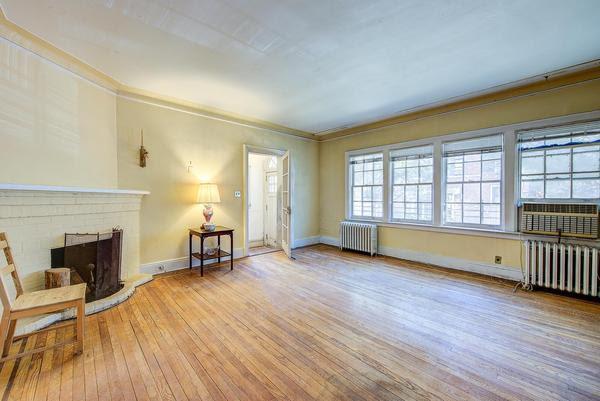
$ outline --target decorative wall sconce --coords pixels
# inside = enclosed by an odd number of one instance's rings
[[[146,167],[147,161],[148,156],[149,158],[149,153],[144,147],[144,143],[143,128],[141,131],[141,145],[139,151],[139,164],[142,168]]]

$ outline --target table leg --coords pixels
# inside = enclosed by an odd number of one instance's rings
[[[218,256],[218,263],[222,262],[221,261],[220,251],[221,241],[221,235],[216,236],[218,237],[218,248],[217,252]]]
[[[233,254],[234,250],[233,237],[233,233],[231,233],[230,236],[230,270],[233,270],[233,264],[234,256]]]
[[[192,269],[192,237],[193,237],[190,233],[189,235],[189,269]]]
[[[204,237],[201,236],[200,239],[201,246],[200,249],[200,260],[201,274],[201,278],[203,275],[203,271],[204,253]]]

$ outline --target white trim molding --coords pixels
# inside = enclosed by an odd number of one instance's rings
[[[189,256],[187,256],[165,260],[146,263],[140,266],[140,272],[147,274],[157,274],[179,270],[189,268]],[[235,260],[244,257],[244,248],[234,248],[233,255]],[[209,267],[213,264],[217,263],[217,258],[209,259],[204,261],[204,266]],[[192,264],[193,267],[200,267],[200,261],[193,257]],[[231,256],[221,257],[221,262],[229,261]]]
[[[321,241],[321,237],[319,236],[311,236],[313,237],[308,237],[297,239],[294,240],[292,248],[296,248],[305,247],[307,246],[319,244]]]
[[[451,257],[414,251],[406,249],[387,247],[380,246],[378,250],[379,254],[395,258],[402,259],[447,268],[475,273],[514,281],[518,281],[522,280],[522,272],[520,267],[497,265]],[[320,241],[323,244],[335,246],[339,246],[339,238],[328,236],[321,236]]]
[[[149,195],[150,191],[139,190],[121,189],[99,188],[76,187],[62,186],[31,185],[21,184],[0,183],[0,190],[5,191],[31,191],[46,192],[81,193],[95,193],[100,194],[123,195]]]

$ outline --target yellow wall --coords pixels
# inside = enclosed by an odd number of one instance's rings
[[[320,143],[320,208],[321,236],[338,237],[339,221],[344,220],[345,200],[345,151],[395,143],[430,137],[552,117],[591,111],[600,110],[600,79],[550,91],[544,92],[478,107],[425,118],[375,130],[362,134]],[[520,244],[518,240],[492,238],[383,227],[380,230],[380,246],[427,253],[493,264],[495,255],[503,255],[503,264],[509,266],[520,266]]]
[[[289,150],[295,175],[293,193],[295,208],[295,224],[293,228],[295,239],[319,236],[318,207],[318,184],[319,144],[313,141],[202,117],[194,114],[165,108],[119,97],[117,105],[119,183],[121,187],[148,190],[152,194],[144,197],[141,215],[141,262],[146,263],[181,258],[187,255],[187,227],[198,227],[204,220],[202,213],[203,205],[194,205],[196,186],[200,181],[213,182],[219,185],[222,202],[214,206],[214,223],[235,228],[236,248],[243,248],[243,198],[234,198],[234,190],[243,191],[243,144]],[[150,154],[147,168],[140,168],[137,164],[141,128],[144,128],[144,143]],[[190,159],[194,166],[191,173],[187,173],[186,166]]]
[[[26,50],[0,38],[0,158],[2,165],[0,172],[0,182],[5,183],[95,187],[117,187],[116,126],[116,98],[114,94],[89,82]]]

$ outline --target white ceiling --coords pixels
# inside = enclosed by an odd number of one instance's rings
[[[116,79],[126,85],[310,132],[320,132],[389,117],[405,110],[478,91],[600,58],[600,0],[271,0],[0,0],[5,13],[10,20]]]

